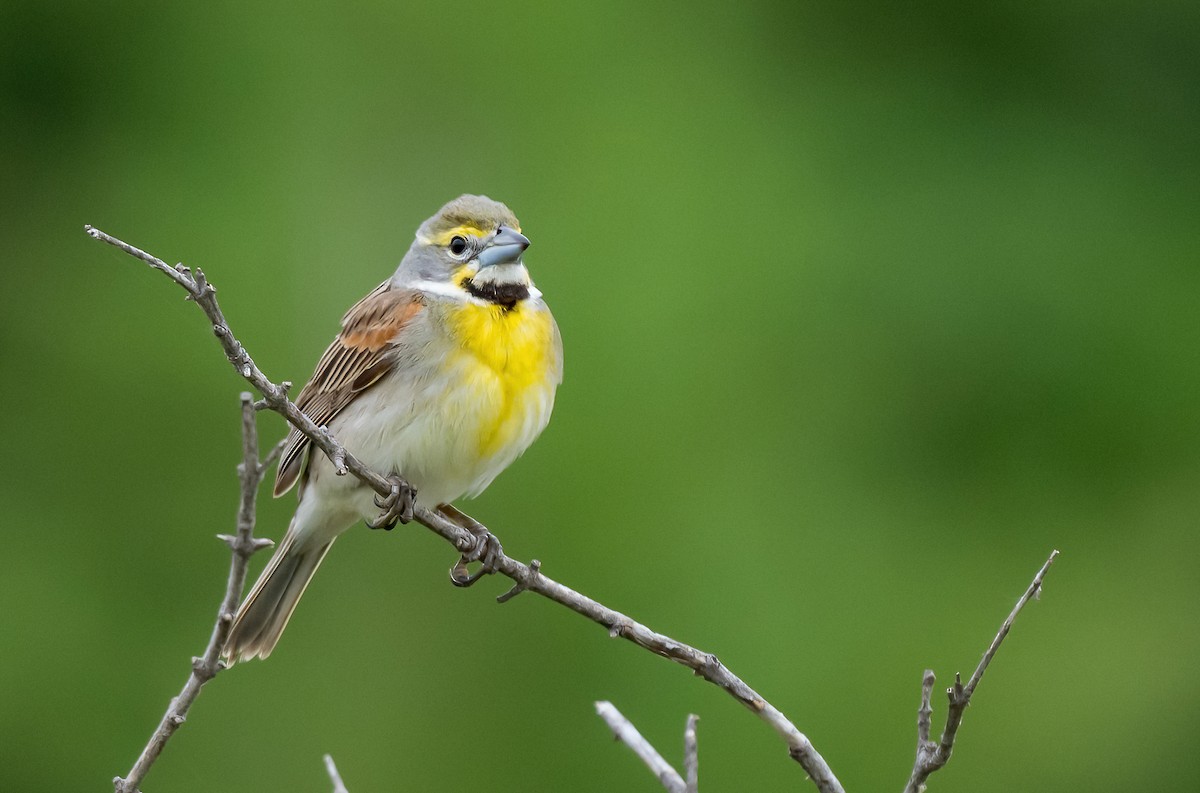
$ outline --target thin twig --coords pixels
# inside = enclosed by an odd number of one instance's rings
[[[956,674],[954,683],[947,691],[949,701],[945,726],[940,741],[931,741],[931,699],[935,678],[932,670],[925,670],[922,683],[922,699],[918,714],[918,744],[912,772],[904,793],[920,793],[925,790],[927,780],[930,775],[945,766],[951,756],[955,740],[966,709],[976,688],[1015,620],[1030,600],[1039,597],[1043,580],[1060,551],[1054,550],[1035,576],[1031,584],[1019,599],[981,659],[967,684],[963,686],[960,675]]]
[[[921,705],[918,712],[918,746],[923,746],[930,743],[932,708],[931,700],[932,696],[932,691],[936,681],[934,670],[927,669],[924,673],[922,687]]]
[[[216,299],[216,289],[209,283],[201,270],[197,268],[194,277],[189,269],[181,264],[172,267],[156,257],[90,226],[85,226],[85,231],[93,238],[107,243],[139,259],[165,274],[186,291],[189,299],[197,303],[211,322],[213,332],[234,369],[261,393],[266,407],[282,415],[303,433],[332,460],[343,460],[347,470],[384,497],[390,493],[392,485],[386,478],[373,471],[342,447],[325,428],[317,425],[299,410],[293,402],[287,398],[287,388],[273,382],[259,369],[242,344],[234,337]],[[474,536],[460,528],[459,533],[470,549],[474,543]]]
[[[786,743],[790,756],[799,763],[821,793],[842,793],[843,787],[807,737],[781,712],[722,664],[717,657],[654,631],[624,615],[589,598],[504,554],[496,555],[495,569],[528,591],[544,596],[607,628],[611,637],[620,637],[693,670],[696,675],[720,687],[772,728]],[[281,414],[332,460],[343,460],[348,471],[384,497],[391,493],[391,483],[347,451],[327,429],[316,425],[287,398],[287,390],[266,377],[232,333],[216,301],[215,290],[197,269],[195,279],[183,265],[172,267],[156,257],[88,225],[84,228],[89,235],[116,247],[162,271],[187,291],[213,324],[213,330],[234,369],[262,393],[265,406]],[[480,540],[439,513],[417,504],[414,519],[451,543],[460,553],[472,550]]]
[[[327,773],[333,785],[333,793],[349,793],[345,786],[332,757],[330,754],[325,754],[323,757]]]
[[[698,793],[698,749],[696,729],[698,718],[695,714],[690,714],[687,719],[684,736],[684,772],[686,788],[686,793]]]
[[[226,588],[209,642],[202,656],[193,658],[191,673],[180,694],[172,699],[161,721],[130,771],[125,777],[117,777],[113,780],[116,793],[135,793],[170,738],[186,718],[189,708],[198,696],[203,685],[214,677],[223,667],[219,660],[220,651],[227,637],[243,588],[249,557],[259,549],[272,545],[272,541],[252,536],[256,518],[256,497],[265,469],[258,456],[258,440],[252,396],[248,393],[241,393],[242,415],[243,458],[238,467],[240,494],[235,536],[218,535],[230,548],[232,557]]]
[[[687,787],[682,777],[640,733],[628,719],[622,715],[612,703],[607,701],[600,701],[595,703],[596,712],[607,724],[617,739],[628,746],[650,769],[665,789],[671,793],[687,793]]]

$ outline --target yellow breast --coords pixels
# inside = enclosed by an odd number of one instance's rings
[[[514,456],[522,451],[545,426],[553,399],[557,352],[555,348],[553,321],[548,311],[529,308],[521,304],[506,309],[502,306],[469,303],[456,306],[446,318],[459,349],[455,363],[469,381],[465,385],[476,394],[478,447],[481,456],[490,457],[512,449]]]

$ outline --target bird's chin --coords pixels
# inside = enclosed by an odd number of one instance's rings
[[[530,275],[522,261],[517,262],[494,265],[481,268],[471,276],[471,280],[478,285],[491,285],[495,286],[514,285],[530,286]]]

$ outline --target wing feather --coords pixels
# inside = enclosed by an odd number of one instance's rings
[[[395,359],[392,353],[395,340],[425,305],[418,292],[395,288],[385,281],[351,308],[343,318],[341,332],[321,357],[312,376],[296,399],[296,405],[318,425],[327,425],[357,396],[376,383],[393,368]],[[299,478],[310,440],[293,427],[280,461],[274,488],[275,497],[286,493]]]

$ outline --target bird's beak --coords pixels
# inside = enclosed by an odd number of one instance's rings
[[[517,262],[526,248],[530,245],[529,239],[517,231],[506,226],[500,226],[494,236],[477,256],[481,267],[512,263]]]

